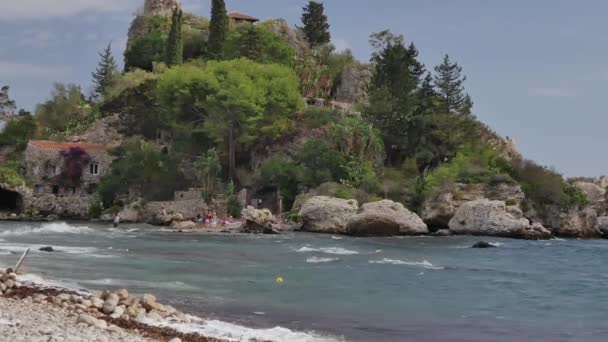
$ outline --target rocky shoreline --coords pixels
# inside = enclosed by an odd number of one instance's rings
[[[99,293],[85,294],[58,288],[48,288],[28,282],[21,282],[19,278],[10,268],[0,273],[0,335],[11,341],[35,342],[64,341],[71,342],[94,341],[102,342],[111,341],[140,342],[156,341],[169,342],[219,342],[220,340],[192,333],[188,334],[179,332],[171,328],[151,325],[146,322],[163,320],[176,323],[190,323],[199,319],[181,312],[170,306],[158,303],[153,295],[133,296],[125,288],[115,292],[105,291]]]

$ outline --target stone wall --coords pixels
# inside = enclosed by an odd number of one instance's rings
[[[64,218],[72,218],[87,219],[89,215],[89,210],[91,205],[95,199],[95,196],[91,195],[56,196],[51,194],[44,195],[35,197],[33,196],[26,199],[25,210],[31,212],[34,216],[44,215],[42,216],[55,215]]]

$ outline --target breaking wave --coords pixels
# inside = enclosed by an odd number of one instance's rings
[[[56,223],[45,223],[38,227],[31,227],[16,229],[0,232],[0,236],[18,236],[34,234],[84,234],[93,232],[94,230],[88,227],[84,226],[73,226],[68,224],[64,222],[58,222]]]
[[[314,257],[307,258],[306,262],[309,263],[326,263],[341,260],[338,258],[328,258],[316,257],[312,256]]]
[[[423,262],[413,262],[405,261],[394,259],[385,258],[381,260],[375,260],[377,261],[371,260],[368,262],[371,264],[380,264],[401,265],[412,266],[423,267],[429,269],[433,269],[437,270],[444,269],[444,267],[435,266],[435,265],[426,260],[421,261]]]
[[[328,254],[343,255],[352,255],[359,254],[359,252],[357,251],[350,250],[339,247],[333,247],[315,248],[304,246],[297,250],[298,254],[299,253],[320,252]]]
[[[102,278],[104,279],[82,280],[78,281],[79,283],[88,285],[107,286],[133,287],[155,289],[178,290],[199,290],[199,288],[179,281],[169,282],[140,281],[136,280],[115,279],[111,278]]]

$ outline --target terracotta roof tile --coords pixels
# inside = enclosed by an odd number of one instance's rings
[[[236,12],[230,12],[232,13],[228,13],[228,17],[233,18],[231,19],[236,19],[252,21],[259,21],[259,19],[242,13]]]
[[[107,151],[108,147],[104,146],[77,142],[72,143],[70,142],[59,142],[38,140],[29,141],[31,146],[41,149],[54,150],[67,150],[71,148],[78,147],[83,149],[86,151]]]

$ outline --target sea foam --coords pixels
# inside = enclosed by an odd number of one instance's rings
[[[64,222],[58,222],[56,223],[47,223],[43,224],[39,227],[30,227],[11,230],[0,232],[0,236],[18,236],[34,234],[84,234],[93,232],[93,229],[85,226],[75,226],[68,224]]]
[[[268,329],[256,329],[216,320],[200,320],[195,323],[176,323],[164,321],[156,321],[144,318],[143,322],[147,324],[162,327],[168,327],[183,333],[197,333],[209,337],[230,341],[267,341],[314,342],[330,342],[343,341],[343,339],[321,336],[314,333],[298,332],[282,327],[276,327]]]
[[[330,258],[316,257],[312,256],[314,257],[307,258],[306,262],[309,263],[326,263],[341,260],[338,258]]]
[[[412,266],[423,267],[429,269],[433,269],[437,270],[444,269],[443,267],[436,266],[426,260],[424,260],[421,262],[412,262],[400,260],[385,258],[381,260],[370,260],[369,263],[372,264],[380,264],[401,265]]]
[[[328,254],[345,255],[352,255],[359,254],[359,252],[357,251],[350,250],[339,247],[331,247],[315,248],[307,246],[305,246],[297,250],[297,252],[302,253],[316,252],[320,252]]]

